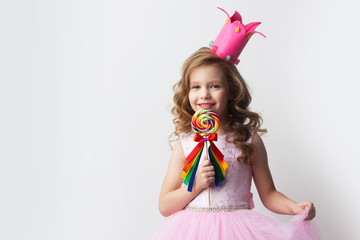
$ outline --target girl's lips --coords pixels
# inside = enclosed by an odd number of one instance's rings
[[[200,107],[203,108],[210,108],[216,104],[210,103],[202,103],[197,105]]]

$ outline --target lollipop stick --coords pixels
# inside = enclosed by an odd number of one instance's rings
[[[205,141],[205,150],[206,148],[205,155],[205,159],[208,160],[209,160],[208,153],[208,141]],[[208,187],[208,198],[209,208],[211,206],[210,197],[210,187]]]
[[[210,187],[208,187],[208,196],[209,208],[211,206],[210,197]]]

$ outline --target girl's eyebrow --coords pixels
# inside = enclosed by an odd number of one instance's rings
[[[219,78],[220,79],[216,78],[215,79],[209,80],[208,83],[215,83],[213,82],[223,83],[223,80]],[[192,84],[198,84],[202,81],[198,81],[194,80],[195,81],[190,80],[189,83]]]
[[[189,83],[192,84],[199,84],[199,81],[194,80],[190,80]]]
[[[223,84],[223,82],[220,78],[219,80],[215,79],[210,81],[209,80],[208,84]]]

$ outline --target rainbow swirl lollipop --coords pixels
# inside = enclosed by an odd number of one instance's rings
[[[191,121],[192,129],[194,132],[200,134],[201,136],[205,136],[209,134],[215,133],[218,129],[220,125],[220,122],[218,117],[216,113],[208,109],[201,109],[194,114]]]

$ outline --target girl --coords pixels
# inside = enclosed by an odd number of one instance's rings
[[[249,106],[251,98],[246,84],[235,66],[218,57],[208,48],[201,48],[189,57],[184,63],[181,80],[175,84],[174,106],[172,112],[175,116],[175,136],[180,137],[176,143],[169,161],[168,169],[162,186],[159,201],[159,210],[163,216],[169,217],[152,239],[179,239],[183,240],[196,239],[272,239],[319,239],[310,221],[315,217],[315,208],[313,203],[309,201],[295,202],[276,190],[268,165],[266,150],[258,132],[265,132],[260,128],[262,120],[258,114],[250,111]],[[221,124],[217,132],[218,138],[215,144],[223,154],[228,166],[224,182],[216,188],[214,184],[214,168],[208,159],[203,158],[198,168],[192,192],[188,191],[181,178],[186,156],[190,153],[197,143],[193,141],[194,135],[191,130],[191,118],[194,112],[204,108],[209,109],[217,113]],[[252,177],[264,206],[274,213],[296,215],[290,222],[285,224],[251,210],[253,206],[252,195],[250,191]]]

